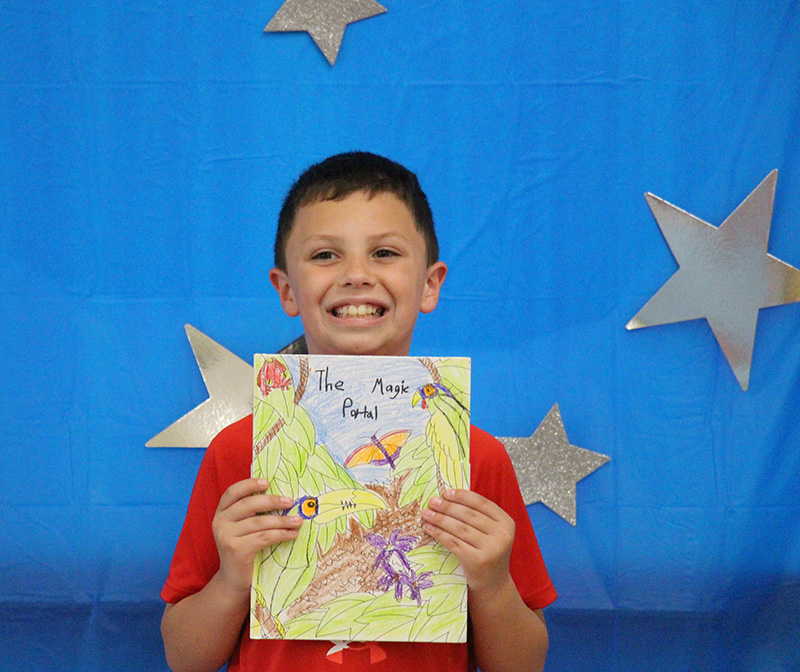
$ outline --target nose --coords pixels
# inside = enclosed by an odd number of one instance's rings
[[[358,287],[373,284],[374,280],[372,272],[368,260],[363,258],[359,255],[350,255],[346,257],[342,266],[342,272],[341,281],[343,286],[347,286]]]

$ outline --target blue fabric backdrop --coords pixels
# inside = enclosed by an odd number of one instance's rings
[[[612,462],[578,484],[578,526],[573,528],[540,504],[529,511],[561,599],[548,611],[552,641],[548,670],[800,670],[800,303],[761,311],[749,392],[741,391],[704,320],[631,332],[623,327],[677,267],[642,196],[647,190],[716,225],[774,168],[780,169],[769,252],[800,267],[800,4],[794,0],[450,2],[385,2],[389,13],[350,26],[333,69],[306,34],[261,34],[282,1],[4,1],[0,7],[0,357],[3,441],[0,495],[0,670],[164,670],[158,626],[163,582],[202,450],[145,449],[144,442],[206,397],[182,327],[188,321],[244,358],[286,345],[302,328],[284,316],[268,283],[273,229],[281,198],[300,169],[332,152],[360,148],[386,154],[417,170],[433,204],[449,273],[439,309],[421,320],[413,352],[474,357],[474,421],[499,436],[528,436],[557,401],[572,443],[612,456]]]

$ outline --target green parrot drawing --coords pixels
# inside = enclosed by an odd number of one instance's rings
[[[441,482],[439,488],[469,488],[467,451],[469,444],[469,411],[446,386],[440,383],[427,383],[416,390],[411,401],[413,408],[420,404],[422,409],[428,410],[431,416],[426,428],[426,439],[433,452]]]

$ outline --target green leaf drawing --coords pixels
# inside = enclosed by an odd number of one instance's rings
[[[284,624],[287,638],[298,639],[306,637],[315,637],[323,614],[319,611],[312,611],[299,616]]]
[[[424,465],[428,460],[432,459],[431,453],[423,436],[417,436],[409,439],[403,448],[400,455],[395,461],[395,475],[399,476],[411,470],[417,469]]]
[[[457,358],[443,358],[436,361],[436,366],[442,379],[442,383],[455,395],[460,403],[469,410],[470,406],[470,367],[466,365],[463,359]]]
[[[419,567],[417,574],[427,571],[433,571],[436,575],[447,574],[452,574],[454,570],[448,571],[445,570],[445,565],[450,565],[454,556],[444,546],[437,542],[437,543],[419,546],[410,551],[407,555],[407,557],[415,567]],[[455,569],[461,566],[455,559]]]

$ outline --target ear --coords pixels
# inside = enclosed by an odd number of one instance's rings
[[[447,267],[444,262],[438,261],[433,264],[428,268],[426,281],[422,296],[420,307],[420,312],[425,313],[430,313],[437,306],[441,287],[445,279],[447,272]]]
[[[291,317],[297,317],[300,313],[299,309],[295,300],[293,294],[287,273],[279,268],[272,268],[269,273],[269,277],[272,284],[278,293],[282,307],[286,314]]]

